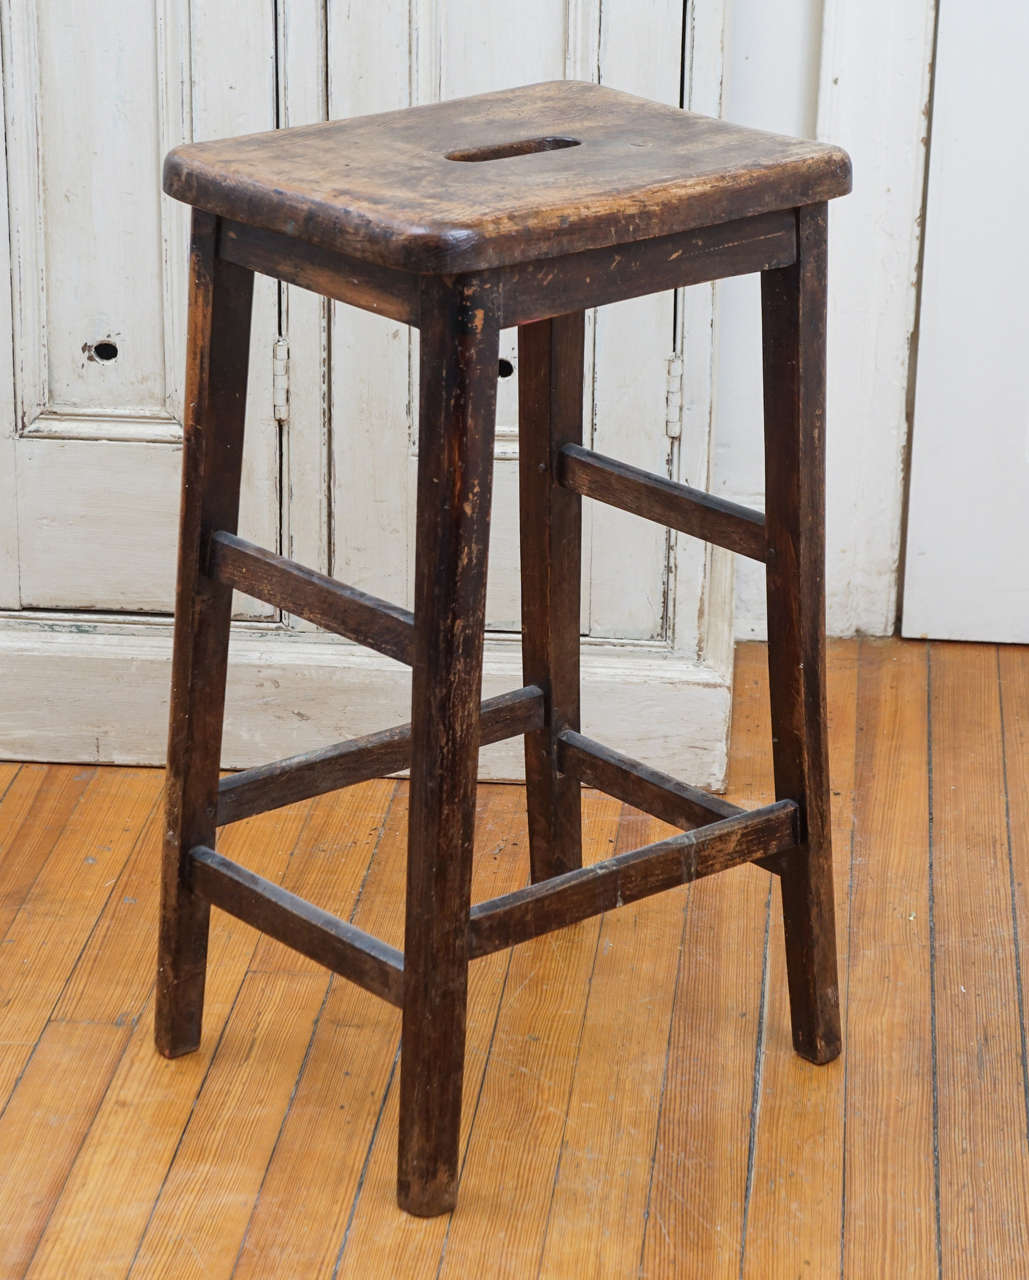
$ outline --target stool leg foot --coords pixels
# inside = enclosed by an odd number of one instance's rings
[[[527,804],[532,882],[537,882],[582,866],[581,802],[579,781],[558,771],[557,736],[563,729],[580,729],[581,497],[558,484],[558,452],[563,444],[583,442],[584,312],[578,312],[522,326],[519,330],[519,443],[522,642],[524,684],[540,686],[545,695],[545,724],[525,738]]]
[[[804,846],[784,860],[781,887],[794,1046],[799,1055],[815,1063],[826,1063],[840,1054],[841,1042],[832,872],[825,698],[824,476],[826,257],[826,207],[818,205],[798,209],[798,260],[793,266],[765,272],[762,278],[765,418],[768,650],[776,798],[795,799],[800,806]]]
[[[416,630],[412,701],[412,748],[399,1132],[398,1201],[403,1210],[431,1217],[453,1209],[457,1192],[468,963],[467,938],[475,816],[477,764],[499,330],[494,294],[467,278],[453,282],[430,278],[423,285],[415,603]]]
[[[192,237],[182,495],[171,698],[154,1038],[160,1053],[172,1058],[196,1049],[200,1041],[205,979],[209,905],[190,891],[187,874],[188,851],[198,844],[213,846],[232,594],[231,589],[207,578],[202,567],[206,542],[212,531],[237,529],[253,274],[216,258],[217,219],[196,211]]]

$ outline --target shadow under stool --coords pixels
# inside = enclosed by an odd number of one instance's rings
[[[192,206],[185,436],[156,1014],[157,1048],[174,1057],[200,1044],[209,912],[213,903],[402,1009],[398,1200],[409,1213],[439,1215],[456,1203],[468,964],[477,957],[717,871],[757,861],[781,881],[794,1048],[813,1063],[826,1063],[840,1052],[829,820],[824,677],[824,445],[826,201],[850,190],[850,160],[837,148],[736,127],[584,82],[555,82],[357,119],[181,147],[166,157],[164,190]],[[379,600],[237,537],[253,272],[259,272],[419,328],[420,388],[414,613]],[[673,779],[581,734],[579,703],[580,521],[583,495],[758,560],[765,565],[776,803],[749,812]],[[766,509],[764,515],[596,453],[583,445],[584,308],[749,272],[762,272]],[[280,607],[413,667],[411,724],[218,780],[233,589]],[[404,954],[215,853],[216,826],[408,766],[411,772]],[[480,704],[499,331],[518,325],[523,688]],[[470,897],[478,746],[524,734],[531,871],[529,887],[473,906]],[[684,834],[583,867],[579,787],[590,784],[683,829]]]

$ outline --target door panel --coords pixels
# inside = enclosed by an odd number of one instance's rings
[[[627,3],[554,6],[538,0],[513,23],[494,6],[471,0],[415,0],[415,43],[410,45],[406,6],[390,5],[375,24],[358,17],[347,29],[345,46],[339,24],[330,21],[331,116],[398,108],[410,101],[409,85],[399,73],[400,59],[412,58],[415,100],[430,101],[570,75],[589,78],[600,74],[607,83],[678,103],[682,4],[651,0],[642,35],[636,7]],[[333,308],[334,567],[339,578],[410,605],[417,438],[417,338],[398,324]],[[666,474],[674,455],[665,433],[665,364],[676,342],[672,293],[603,309],[596,321],[596,370],[593,374],[593,323],[588,328],[586,436],[598,449]],[[666,532],[648,523],[585,504],[583,631],[596,637],[649,640],[666,638],[668,561]],[[493,631],[516,631],[520,627],[517,515],[517,379],[500,381],[487,621]],[[516,333],[503,334],[501,355],[516,366]],[[371,82],[362,70],[373,64],[384,73]]]
[[[275,124],[275,21],[271,12],[244,24],[230,6],[186,5],[185,0],[154,0],[129,7],[106,0],[87,6],[26,0],[5,8],[5,88],[11,233],[14,248],[15,470],[19,492],[20,605],[27,608],[168,612],[171,608],[178,505],[188,210],[159,194],[162,153],[182,140],[271,127]],[[271,403],[271,345],[278,328],[278,286],[260,280],[256,295],[242,529],[264,545],[279,545],[279,435]],[[273,617],[268,607],[242,602],[246,617]]]
[[[1029,10],[992,0],[976,7],[944,2],[939,17],[913,435],[902,631],[905,636],[1029,643],[1029,579],[1025,573],[1024,548],[1029,536],[1029,387],[1025,359],[1027,330],[1023,301],[1029,288],[1029,255],[1025,252],[1024,212],[1029,200],[1029,174],[1021,161],[1029,149],[1023,52],[1029,44]],[[985,198],[980,175],[988,175],[989,196]]]

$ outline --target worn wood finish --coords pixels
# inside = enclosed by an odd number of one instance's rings
[[[405,935],[405,985],[400,1096],[398,1198],[402,1208],[424,1217],[451,1210],[456,1203],[468,961],[466,934],[470,895],[487,562],[499,332],[496,295],[471,279],[427,279],[422,292],[420,407],[415,613],[418,623],[413,671],[411,800]]]
[[[825,201],[849,188],[849,160],[839,149],[739,129],[592,85],[565,81],[351,121],[179,148],[166,161],[166,191],[197,206],[209,271],[239,285],[256,270],[420,327],[420,417],[414,614],[236,537],[245,328],[190,335],[195,362],[225,346],[232,356],[208,388],[198,373],[194,408],[203,427],[230,410],[222,447],[236,472],[189,448],[178,622],[187,640],[198,634],[203,680],[189,667],[177,679],[172,732],[196,708],[199,739],[183,737],[171,767],[186,769],[190,792],[165,880],[197,914],[182,968],[191,985],[175,1016],[195,1021],[171,1035],[168,994],[158,1006],[158,1041],[170,1054],[197,1042],[208,900],[403,1008],[397,1191],[400,1207],[424,1217],[454,1208],[458,1181],[469,959],[740,864],[753,861],[781,873],[795,1047],[817,1063],[839,1052],[825,754],[823,524]],[[747,814],[579,734],[579,629],[582,495],[767,563],[776,803]],[[769,516],[583,448],[584,307],[749,271],[762,271]],[[248,771],[214,788],[232,587],[413,666],[412,724]],[[213,851],[214,818],[227,822],[411,764],[404,955]],[[499,329],[518,323],[522,593],[524,689],[480,706]],[[480,742],[525,733],[531,887],[470,907],[476,766]],[[580,784],[587,781],[688,831],[583,868]],[[210,499],[207,486],[222,477],[230,482]]]
[[[568,730],[559,735],[558,762],[561,770],[589,786],[595,787],[674,826],[689,829],[740,815],[745,811],[722,798],[686,784],[619,753],[581,734]]]
[[[558,81],[350,120],[177,148],[165,162],[164,189],[170,195],[229,218],[394,268],[443,273],[488,268],[660,236],[840,196],[850,189],[850,159],[838,148],[769,134],[696,115],[590,83]],[[495,149],[546,137],[573,138],[579,146],[536,148],[479,163],[450,159],[448,153],[475,148]]]
[[[227,260],[245,268],[407,324],[418,325],[419,281],[409,272],[393,270],[327,249],[279,232],[264,230],[227,219],[222,222],[219,238],[219,254]]]
[[[791,852],[797,845],[797,806],[789,800],[769,805],[569,872],[472,908],[468,929],[468,952],[474,958],[558,929],[605,911],[771,854]]]
[[[210,576],[234,589],[300,616],[316,625],[409,665],[412,661],[414,618],[408,610],[348,586],[225,531],[218,531],[211,536],[207,570]]]
[[[502,293],[501,325],[523,324],[552,316],[556,306],[568,312],[785,265],[796,259],[796,227],[792,210],[786,209],[739,220],[646,239],[499,268],[491,273]]]
[[[761,513],[575,445],[567,445],[560,452],[560,482],[575,492],[763,562],[766,556],[765,520]]]
[[[224,777],[219,784],[217,823],[222,825],[376,777],[385,776],[408,767],[411,762],[411,725],[407,724]],[[534,685],[486,700],[480,706],[479,739],[480,746],[538,730],[543,722],[543,692]]]
[[[522,654],[524,683],[540,686],[544,694],[544,724],[525,740],[526,782],[532,880],[539,881],[582,865],[581,803],[578,779],[560,770],[557,740],[565,729],[579,729],[580,691],[581,499],[558,484],[558,455],[563,445],[581,441],[583,429],[584,315],[583,311],[519,328],[519,466]]]
[[[202,846],[191,850],[189,878],[192,890],[214,905],[398,1007],[403,1001],[403,955],[399,951],[210,849]]]
[[[783,867],[781,883],[794,1042],[798,1054],[820,1064],[839,1055],[841,1044],[834,912],[826,726],[825,668],[824,503],[826,252],[827,211],[824,204],[798,210],[798,263],[762,275],[765,426],[768,646],[776,796],[793,799],[800,805],[804,850]]]
[[[253,280],[252,273],[216,258],[216,218],[195,211],[191,246],[187,381],[182,472],[182,495],[166,793],[167,806],[158,953],[155,1035],[158,1050],[170,1057],[196,1050],[200,1042],[209,914],[207,902],[189,889],[186,875],[189,851],[198,844],[213,845],[232,594],[231,588],[206,576],[202,569],[207,540],[215,530],[235,531],[238,516]]]
[[[792,210],[785,209],[720,224],[494,269],[489,275],[501,296],[501,327],[510,327],[553,317],[558,306],[566,313],[666,290],[788,265],[796,259],[796,225]],[[381,266],[280,233],[264,230],[227,219],[221,223],[218,252],[230,262],[416,327],[419,323],[419,279],[415,273]]]

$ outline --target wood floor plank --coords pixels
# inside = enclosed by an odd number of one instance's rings
[[[467,1057],[462,1122],[464,1153],[457,1215],[418,1222],[395,1208],[396,1083],[394,1079],[338,1274],[361,1278],[373,1274],[435,1275],[452,1223],[454,1232],[471,1218],[493,1242],[493,1258],[503,1258],[506,1274],[517,1275],[520,1257],[538,1260],[547,1205],[558,1155],[579,1027],[582,1019],[599,924],[596,920],[476,961],[471,966]],[[590,861],[608,854],[613,844],[620,805],[606,797],[587,792],[584,807],[584,850]],[[527,843],[523,829],[524,795],[519,818],[522,884],[527,880]],[[458,1274],[445,1256],[442,1274]]]
[[[197,1052],[169,1062],[154,1049],[152,1000],[148,1000],[42,1239],[30,1275],[89,1275],[92,1280],[125,1277],[209,1066],[215,1048],[254,953],[258,935],[253,929],[223,912],[212,912],[202,1046]],[[349,805],[332,796],[253,818],[247,850],[251,864],[269,879],[281,879],[292,855],[302,862],[305,842],[332,841],[332,833],[348,828]],[[100,982],[104,965],[117,969],[120,953],[116,935],[112,934],[97,974]],[[153,943],[141,981],[153,983]]]
[[[1017,950],[1016,955],[1021,1023],[1025,1102],[1025,1140],[1029,1148],[1029,1009],[1029,828],[1029,646],[998,645],[998,668],[1004,741],[1005,777],[1008,812],[1009,846],[1009,875]]]
[[[449,1224],[441,1275],[448,1278],[491,1273],[512,1277],[536,1275],[542,1256],[555,1179],[561,1157],[568,1111],[603,917],[599,917],[514,948],[480,1101],[463,1166],[459,1210]],[[583,790],[584,860],[591,863],[621,850],[618,831],[623,806],[595,791]]]
[[[671,1026],[669,1064],[662,1105],[640,1275],[653,1278],[683,1275],[735,1278],[739,1275],[756,1049],[762,1018],[761,994],[771,876],[747,866],[689,887],[681,966]],[[737,647],[727,798],[740,806],[755,807],[773,799],[766,653],[763,645],[745,644]]]
[[[129,1275],[205,1280],[230,1274],[328,984],[327,973],[260,973],[247,975],[199,1095]]]
[[[125,1277],[143,1238],[136,1274],[274,1276],[364,1276],[513,1276],[622,1275],[660,1277],[937,1275],[930,921],[934,923],[941,1276],[1013,1276],[1029,1235],[1029,1100],[1025,1055],[1029,920],[1029,649],[934,644],[931,700],[924,642],[860,641],[855,695],[850,646],[832,646],[830,700],[838,897],[845,895],[847,740],[856,741],[850,904],[839,920],[845,992],[845,1187],[831,1139],[837,1095],[825,1071],[796,1062],[790,1047],[777,910],[768,915],[770,876],[743,867],[590,923],[599,951],[562,932],[473,964],[462,1184],[456,1215],[425,1223],[395,1208],[397,1011],[340,981],[331,983],[308,962],[219,911],[213,914],[205,1039],[199,1052],[170,1063],[153,1052],[151,1003],[160,777],[152,771],[97,769],[74,802],[75,768],[0,767],[0,870],[21,900],[0,958],[0,1083],[18,1084],[0,1121],[0,1275]],[[223,850],[397,944],[403,921],[405,785],[384,781],[262,816],[226,831]],[[738,654],[730,773],[731,799],[751,807],[771,796],[764,647],[742,645]],[[526,877],[523,790],[481,788],[474,897],[515,889]],[[588,857],[610,855],[620,805],[587,792]],[[7,864],[15,830],[32,845],[35,870]],[[686,904],[681,954],[670,917],[656,930],[654,913]],[[654,1159],[646,1197],[637,1153],[649,1143]],[[660,1022],[668,1032],[667,1072],[656,1072]],[[932,713],[932,904],[930,900],[930,704]]]
[[[686,887],[607,913],[603,919],[569,1107],[565,1135],[547,1223],[540,1275],[546,1277],[632,1275],[638,1268],[651,1181],[654,1146],[667,1064],[670,1022],[683,935]],[[627,808],[619,823],[617,851],[637,848],[673,834],[673,828]]]
[[[1025,1131],[1025,1091],[1015,969],[997,660],[989,646],[933,644],[930,650],[934,912],[940,1215],[945,1275],[1002,1275],[1029,1252],[1029,1156],[1025,1142],[1011,1140]]]
[[[400,1028],[398,1011],[348,984],[334,982],[304,1072],[261,1191],[235,1273],[235,1280],[295,1271],[306,1276],[332,1276],[374,1137],[378,1147],[373,1157],[383,1174],[381,1196],[363,1209],[378,1226],[399,1215],[395,1202],[396,1119],[381,1112],[396,1060]],[[503,893],[525,881],[524,795],[519,788],[496,786],[479,788],[473,890],[476,897]],[[399,948],[403,940],[408,800],[406,784],[401,785],[353,922]],[[473,966],[470,1008],[489,1003],[484,984],[505,962],[499,957],[477,975]]]
[[[5,774],[0,773],[0,791],[4,795],[0,806],[0,937],[4,937],[90,780],[95,776],[95,770],[87,766],[26,764],[20,770],[8,765],[10,776],[5,783]]]
[[[153,770],[111,769],[98,771],[67,822],[51,854],[11,924],[0,953],[0,989],[4,994],[0,1011],[0,1104],[5,1100],[43,1030],[71,970],[107,900],[138,836],[143,822],[157,801],[161,777]]]
[[[129,1028],[97,1024],[60,1022],[48,1024],[0,1122],[0,1275],[22,1276],[128,1039]]]
[[[780,895],[774,890],[768,960],[766,1029],[763,1041],[760,1099],[756,1130],[751,1194],[747,1217],[743,1275],[763,1280],[770,1276],[831,1275],[839,1267],[843,1195],[844,1058],[820,1067],[805,1061],[793,1052]],[[826,701],[832,747],[830,758],[831,812],[839,968],[841,976],[841,1017],[845,1017],[845,979],[855,752],[855,711],[858,664],[858,641],[841,641],[830,645]]]
[[[391,809],[398,791],[396,780],[381,779],[367,782],[340,793],[335,800],[336,806],[345,806],[346,820],[314,831],[291,861],[282,883],[289,891],[346,920],[350,919],[392,818]],[[260,936],[251,965],[251,971],[303,972],[322,973],[323,967],[271,937]]]
[[[847,1004],[844,1034],[846,1061],[846,1177],[843,1234],[845,1276],[937,1274],[933,1154],[929,875],[927,647],[921,642],[861,640],[857,706],[857,751],[855,769],[855,819],[846,978]]]

